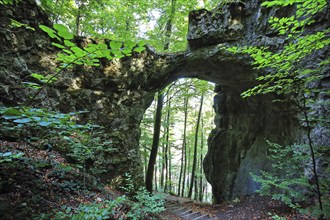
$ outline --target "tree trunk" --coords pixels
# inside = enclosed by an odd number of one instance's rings
[[[154,179],[155,187],[154,187],[157,192],[158,187],[157,182],[157,163],[155,163],[154,175]]]
[[[204,94],[202,93],[200,102],[200,106],[199,108],[197,121],[195,135],[194,148],[193,161],[191,177],[191,184],[189,190],[188,197],[191,197],[192,195],[193,187],[195,176],[196,167],[197,161],[197,152],[198,138],[198,134],[200,123],[202,108],[203,104]]]
[[[165,192],[168,192],[170,187],[169,185],[170,175],[169,155],[170,149],[169,140],[169,136],[170,118],[171,104],[169,100],[168,99],[167,107],[166,120],[165,129],[166,127],[165,136],[165,158],[164,156],[165,164],[166,175],[165,186]],[[168,90],[167,97],[169,97],[169,92]]]
[[[191,175],[190,171],[192,166],[191,161],[191,144],[189,142],[189,138],[187,141],[187,169],[186,174],[187,176],[186,183],[187,181],[186,186],[186,190],[187,188],[186,192],[188,190],[185,195],[186,196],[188,196],[189,191],[190,187],[190,179],[191,181],[190,175]]]
[[[198,198],[198,187],[199,185],[197,181],[199,179],[195,178],[194,183],[194,200],[197,200]]]
[[[302,96],[301,103],[297,98],[296,101],[298,106],[302,112],[303,113],[307,129],[307,136],[308,144],[310,151],[310,155],[312,162],[312,170],[315,180],[316,193],[318,198],[319,207],[321,211],[323,211],[322,192],[321,194],[319,179],[317,170],[316,166],[316,159],[314,150],[314,146],[313,141],[311,135],[312,127],[310,123],[310,119],[308,115],[307,99],[304,93]]]
[[[152,192],[153,188],[153,180],[154,168],[156,160],[159,142],[161,124],[161,120],[163,104],[163,94],[160,92],[158,92],[157,106],[155,120],[154,128],[153,139],[152,147],[149,160],[147,172],[146,177],[146,189],[150,192]]]
[[[179,189],[179,195],[181,192],[181,195],[183,198],[184,194],[185,185],[186,175],[187,160],[186,141],[187,143],[186,138],[187,122],[188,112],[188,98],[189,97],[185,96],[184,101],[184,129],[183,136],[182,151],[181,168],[183,167],[182,182],[182,193]]]
[[[163,136],[162,143],[161,160],[161,182],[160,180],[161,184],[161,188],[164,189],[165,181],[166,177],[165,179],[166,172],[165,155],[165,141],[164,141],[166,137],[165,138],[166,133],[164,131]],[[165,127],[162,128],[165,130]]]
[[[171,10],[170,15],[165,27],[165,39],[164,50],[168,50],[169,48],[170,42],[170,38],[172,33],[172,29],[173,23],[175,12],[176,0],[171,0]]]
[[[78,6],[76,20],[76,36],[80,36],[81,34],[81,30],[80,28],[81,24],[80,25],[81,21],[82,14],[81,16],[81,11],[84,6],[83,2],[78,1],[76,0],[76,3]]]
[[[203,153],[204,137],[204,122],[202,118],[201,121],[201,138],[200,155],[200,178],[199,195],[199,201],[202,202],[203,200],[203,170],[202,166],[203,160]]]
[[[169,144],[168,153],[168,178],[169,192],[172,192],[172,172],[171,161],[172,157],[171,152],[171,148]]]

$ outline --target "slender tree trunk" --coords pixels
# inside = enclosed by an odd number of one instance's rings
[[[165,129],[166,127],[165,135],[166,133],[165,144],[165,163],[166,177],[165,186],[165,190],[167,193],[170,189],[170,183],[169,185],[170,177],[170,163],[169,165],[170,160],[169,155],[170,157],[170,149],[169,140],[170,132],[169,134],[170,128],[170,118],[171,104],[169,100],[168,99],[167,108],[166,122]],[[169,90],[167,94],[168,96],[169,94]]]
[[[157,180],[157,163],[155,163],[154,177],[154,181],[155,187],[154,187],[157,192],[158,187]]]
[[[321,192],[320,187],[319,179],[316,167],[316,161],[313,142],[311,135],[312,128],[310,122],[307,110],[307,100],[304,93],[303,95],[302,93],[302,104],[297,98],[296,101],[298,106],[302,112],[303,113],[306,124],[307,130],[307,138],[310,151],[310,155],[312,160],[312,170],[315,180],[316,193],[318,198],[319,207],[321,211],[323,211],[323,207],[322,196]]]
[[[165,184],[164,191],[167,192],[168,192],[168,147],[167,128],[165,128],[165,144],[164,154],[165,170]],[[166,123],[165,127],[167,126],[167,116],[166,119],[165,123]]]
[[[143,154],[144,164],[144,174],[146,177],[147,169],[148,162],[147,158],[147,154],[149,154],[148,149],[147,145],[148,146],[150,144],[148,140],[147,136],[145,136],[145,141],[144,139],[145,144],[143,148],[143,152],[144,156]]]
[[[76,20],[76,36],[80,36],[80,15],[81,17],[80,12],[80,8],[78,8],[78,10]]]
[[[199,198],[198,191],[199,193],[198,186],[199,188],[198,180],[200,179],[196,178],[195,177],[194,186],[194,196],[193,196],[195,201],[196,200]],[[197,160],[197,168],[199,165],[199,160]]]
[[[171,10],[170,15],[165,27],[165,39],[164,50],[168,50],[169,48],[170,43],[170,39],[172,32],[173,20],[174,20],[176,5],[176,0],[171,0]]]
[[[199,201],[202,202],[203,200],[203,170],[202,166],[203,162],[203,154],[204,138],[204,121],[205,120],[201,119],[201,138],[200,155],[200,178],[199,195]]]
[[[161,189],[163,189],[162,181],[163,173],[163,160],[162,155],[159,155],[158,153],[158,158],[157,163],[158,161],[157,165],[158,163],[158,172],[159,176],[158,180],[158,184]],[[160,149],[163,149],[163,145],[162,148]]]
[[[188,196],[187,191],[187,189],[189,194],[190,184],[191,184],[190,182],[191,178],[190,178],[191,173],[189,172],[191,169],[191,144],[189,142],[189,138],[187,141],[187,169],[186,173],[187,171],[186,177],[187,175],[186,179],[187,178],[186,180],[187,184],[186,182],[186,187],[185,196]]]
[[[171,152],[171,148],[169,145],[168,152],[168,178],[169,192],[172,192],[172,168],[171,163],[172,157]]]
[[[200,106],[199,108],[197,121],[196,128],[195,136],[194,147],[193,161],[191,177],[191,184],[189,190],[188,197],[191,197],[192,195],[193,186],[194,182],[196,169],[197,159],[197,152],[198,138],[198,134],[200,123],[202,108],[203,104],[204,94],[202,93],[200,102]]]
[[[182,192],[179,192],[183,198],[184,195],[185,183],[186,177],[187,159],[187,142],[186,138],[187,126],[188,108],[188,98],[189,97],[185,96],[184,101],[184,128],[183,135],[182,152],[182,158],[181,169],[183,166],[182,183]]]
[[[180,167],[179,177],[178,184],[178,189],[177,196],[180,196],[181,194],[181,184],[183,172],[183,157],[184,151],[182,146],[181,152]]]
[[[161,163],[161,188],[164,189],[165,189],[164,186],[166,184],[164,184],[166,177],[165,179],[166,172],[165,155],[165,141],[164,141],[166,137],[165,138],[166,133],[164,131],[163,136],[162,146]],[[163,126],[164,130],[166,129]]]
[[[165,40],[164,49],[165,51],[169,49],[170,43],[170,39],[172,32],[173,21],[175,13],[175,8],[176,0],[171,0],[171,12],[169,18],[166,23],[165,32]],[[166,177],[168,176],[168,172],[167,167],[168,167],[167,160],[167,149],[165,149],[165,156],[164,161],[165,159],[165,165]],[[166,192],[167,184],[167,177],[165,180],[165,190]],[[166,146],[168,149],[168,145],[166,142]]]
[[[81,28],[80,30],[81,25],[80,22],[81,24],[81,20],[82,14],[81,16],[81,11],[84,6],[83,2],[81,2],[78,0],[76,0],[76,3],[78,6],[76,20],[76,36],[80,36],[81,34]]]
[[[163,94],[160,92],[158,92],[157,106],[156,113],[154,128],[153,139],[152,147],[149,160],[147,172],[146,177],[146,189],[150,192],[152,192],[153,188],[153,180],[154,168],[156,160],[159,142],[161,124],[161,120],[163,104]]]

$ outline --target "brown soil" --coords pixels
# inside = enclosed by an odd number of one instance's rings
[[[288,220],[315,220],[317,219],[309,216],[303,215],[293,210],[289,207],[279,201],[274,200],[270,198],[257,195],[253,195],[251,196],[246,196],[235,200],[235,202],[227,202],[222,204],[214,205],[203,203],[196,202],[192,200],[185,198],[181,198],[173,196],[170,196],[170,201],[178,201],[178,206],[182,206],[189,210],[203,214],[208,214],[212,219],[225,220],[272,220],[274,215],[284,218]],[[182,219],[172,213],[164,212],[163,215],[163,219]]]

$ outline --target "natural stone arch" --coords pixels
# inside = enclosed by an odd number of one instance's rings
[[[35,100],[38,105],[65,112],[81,110],[88,110],[90,119],[95,123],[105,126],[116,151],[99,155],[106,162],[95,167],[107,171],[99,176],[105,180],[111,180],[129,171],[136,180],[141,180],[142,170],[139,156],[138,143],[140,134],[139,125],[145,110],[150,104],[156,91],[162,89],[169,83],[181,77],[194,77],[214,82],[219,84],[214,101],[216,127],[209,136],[208,153],[203,164],[206,175],[213,188],[213,193],[218,203],[237,195],[252,193],[257,187],[251,180],[248,173],[268,166],[265,160],[266,150],[265,138],[275,142],[290,143],[299,138],[299,125],[296,119],[296,113],[290,106],[272,102],[273,96],[261,96],[243,100],[239,94],[253,84],[256,73],[251,66],[251,59],[240,54],[233,54],[226,51],[226,46],[265,45],[275,50],[280,49],[284,40],[276,35],[268,25],[267,21],[270,15],[291,13],[293,10],[268,10],[260,8],[260,1],[243,1],[243,4],[237,3],[226,5],[211,12],[205,10],[195,11],[190,14],[190,20],[188,37],[190,49],[182,53],[164,54],[157,53],[148,48],[145,52],[114,61],[103,61],[101,68],[84,68],[78,67],[64,74],[53,87],[49,87]],[[0,87],[1,105],[16,105],[22,103],[31,93],[29,89],[16,87],[19,82],[32,72],[48,72],[54,68],[54,59],[57,52],[50,44],[50,39],[38,28],[38,24],[50,24],[46,16],[32,0],[22,1],[14,7],[0,5],[1,16],[0,43],[1,60],[0,71]],[[9,28],[10,17],[36,28],[35,32],[28,30],[16,32]],[[81,38],[79,41],[89,41]]]
[[[241,154],[241,149],[249,150],[248,144],[230,145],[230,135],[223,136],[225,130],[234,130],[240,133],[245,133],[236,128],[240,123],[233,123],[231,118],[224,114],[225,108],[239,115],[254,111],[256,101],[242,101],[239,95],[241,91],[253,84],[253,71],[248,56],[238,55],[230,53],[226,50],[226,46],[242,44],[239,40],[246,35],[242,28],[234,28],[234,34],[230,34],[232,26],[230,21],[233,13],[229,10],[234,10],[235,17],[242,9],[240,5],[230,5],[223,8],[225,23],[221,19],[204,10],[193,12],[190,16],[190,30],[194,31],[194,24],[204,23],[220,25],[217,35],[207,30],[208,25],[203,25],[206,29],[201,32],[190,32],[189,36],[191,49],[181,53],[167,54],[160,54],[148,48],[145,52],[118,60],[110,61],[102,61],[102,68],[84,68],[78,67],[60,77],[58,82],[52,87],[48,87],[36,100],[39,106],[50,107],[64,112],[82,110],[88,110],[90,119],[96,123],[106,127],[116,152],[100,155],[106,162],[98,164],[96,168],[107,170],[100,177],[105,180],[110,180],[128,171],[133,174],[136,180],[141,179],[142,172],[138,148],[138,142],[140,134],[139,125],[145,110],[150,104],[156,91],[164,87],[169,83],[181,77],[194,77],[221,84],[222,89],[215,99],[215,108],[217,112],[217,127],[212,133],[209,143],[209,152],[204,162],[207,178],[213,187],[215,196],[219,201],[230,197],[240,164],[237,158]],[[7,82],[2,87],[2,105],[14,105],[23,101],[30,95],[31,91],[24,89],[16,90],[17,81],[25,77],[31,72],[45,72],[53,68],[56,51],[50,45],[50,39],[42,32],[38,30],[38,24],[43,23],[49,24],[46,17],[33,1],[22,1],[14,9],[1,4],[5,13],[2,18],[2,26],[1,51],[5,54],[3,71],[12,74],[2,75],[2,82]],[[27,23],[36,29],[36,32],[30,31],[19,33],[11,32],[8,26],[10,16],[23,23]],[[224,158],[225,167],[218,171],[217,157]],[[231,110],[234,102],[242,102],[243,108]],[[219,149],[228,149],[228,153],[218,154]],[[78,42],[87,41],[89,39],[79,39]],[[199,37],[198,33],[207,34]],[[224,138],[219,143],[218,137]],[[232,162],[226,159],[233,158]],[[220,36],[229,35],[224,38]]]

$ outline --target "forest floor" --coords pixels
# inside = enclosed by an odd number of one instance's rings
[[[171,208],[162,213],[163,219],[191,219],[189,220],[198,219],[207,219],[230,220],[263,220],[280,219],[297,220],[312,220],[316,219],[309,216],[302,215],[284,204],[280,202],[267,197],[257,195],[248,196],[242,197],[233,201],[215,205],[204,203],[197,202],[189,199],[172,196],[167,199],[173,204],[177,204],[171,206]],[[185,217],[176,211],[181,207],[185,208],[179,212],[187,213],[187,209],[195,213],[200,213],[199,216],[206,215],[210,218],[203,217],[196,217],[198,218]],[[176,207],[177,209],[172,208]]]
[[[14,155],[19,152],[25,155],[16,158],[2,155],[0,158],[0,220],[15,219],[53,219],[54,214],[65,208],[69,208],[74,211],[82,204],[94,204],[109,200],[111,201],[122,195],[121,193],[108,186],[102,184],[94,177],[83,172],[68,162],[56,151],[35,149],[27,144],[15,142],[0,141],[0,153],[10,152]],[[117,212],[124,212],[122,209]]]
[[[69,207],[73,210],[77,209],[80,204],[93,204],[108,200],[113,200],[122,195],[121,193],[106,185],[100,184],[96,178],[83,172],[70,164],[56,151],[35,149],[23,143],[0,141],[0,152],[2,155],[0,158],[0,219],[41,219],[41,214],[46,213],[43,219],[51,219],[54,214],[65,207]],[[301,215],[279,202],[266,197],[255,195],[248,197],[244,197],[218,205],[212,205],[198,202],[185,198],[181,198],[173,196],[168,196],[166,204],[167,210],[163,212],[155,218],[164,219],[197,219],[201,220],[208,219],[245,219],[249,220],[256,219],[271,219],[274,214],[289,219],[313,219],[313,218]],[[118,214],[116,219],[126,219],[125,214],[129,210],[129,206],[124,205],[116,210]],[[25,153],[23,156],[14,156],[19,152]],[[11,152],[12,155],[3,156],[7,152]],[[180,215],[184,212],[184,216]]]

